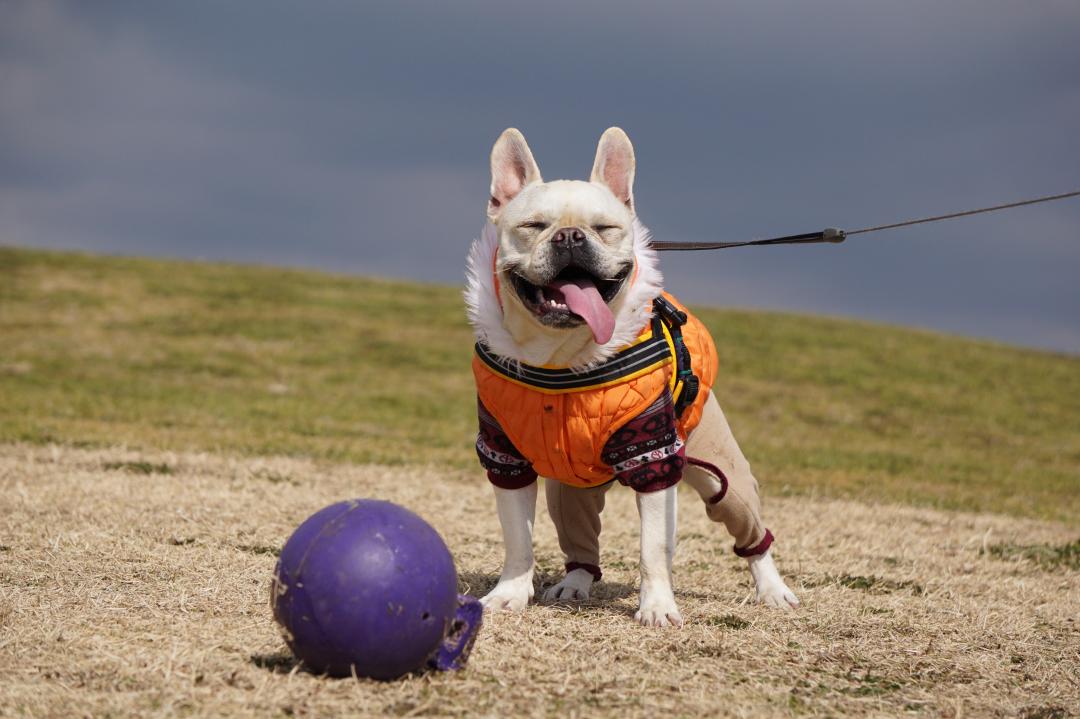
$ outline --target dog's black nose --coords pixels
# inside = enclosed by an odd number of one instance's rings
[[[557,247],[572,248],[581,245],[585,242],[585,234],[581,229],[574,227],[567,227],[558,230],[554,235],[551,240]]]

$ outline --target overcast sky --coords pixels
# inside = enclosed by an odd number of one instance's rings
[[[547,179],[586,177],[600,133],[611,124],[626,128],[638,153],[636,199],[639,215],[660,240],[733,240],[811,231],[827,226],[853,228],[1080,188],[1080,2],[949,0],[774,2],[450,2],[70,2],[2,0],[0,4],[0,243],[115,253],[237,260],[461,283],[466,249],[483,224],[490,145],[507,125],[523,130]],[[855,316],[1080,353],[1080,198],[851,239],[845,245],[763,248],[662,256],[669,289],[690,302]]]

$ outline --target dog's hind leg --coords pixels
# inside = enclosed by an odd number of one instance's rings
[[[588,599],[593,582],[601,578],[599,547],[599,537],[601,530],[601,513],[605,504],[605,497],[610,484],[587,488],[574,487],[554,480],[545,480],[545,490],[549,514],[555,526],[560,546],[565,556],[566,575],[559,583],[545,591],[543,598],[547,601]]]
[[[735,554],[747,559],[759,602],[773,607],[788,609],[798,606],[799,601],[782,579],[769,553],[773,537],[762,521],[757,482],[729,427],[715,396],[710,396],[706,402],[700,422],[689,438],[686,447],[687,466],[682,479],[695,489],[705,504],[706,513],[713,521],[723,523],[735,540]]]
[[[504,567],[496,587],[479,601],[487,608],[499,610],[522,611],[534,593],[533,584],[534,559],[533,550],[533,529],[537,491],[536,481],[521,489],[506,489],[494,486],[498,514],[503,534],[505,550]]]

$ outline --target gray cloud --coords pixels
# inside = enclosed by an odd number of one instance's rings
[[[468,241],[480,230],[490,142],[508,124],[523,128],[547,178],[585,175],[600,131],[614,123],[627,128],[639,152],[637,195],[641,216],[663,240],[739,239],[840,225],[848,228],[1080,187],[1080,75],[1080,7],[1074,3],[924,2],[885,4],[831,0],[821,3],[755,3],[718,7],[713,3],[546,3],[523,10],[504,3],[388,4],[253,2],[171,4],[8,2],[0,12],[0,241],[25,245],[281,263],[458,282]],[[670,288],[693,301],[862,316],[1080,353],[1080,292],[1074,278],[1080,262],[1080,201],[1072,201],[854,239],[839,247],[750,249],[664,258]]]

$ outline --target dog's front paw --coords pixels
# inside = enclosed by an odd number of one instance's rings
[[[683,620],[670,590],[642,590],[639,609],[635,615],[635,620],[643,626],[658,627],[679,627],[683,626]]]
[[[479,600],[486,609],[497,611],[507,611],[516,612],[524,610],[533,595],[533,589],[531,577],[518,577],[510,580],[501,580],[492,591]]]
[[[568,573],[561,582],[546,590],[543,596],[544,601],[548,602],[557,601],[583,601],[589,599],[591,586],[594,580],[593,576],[588,570],[578,568]]]

